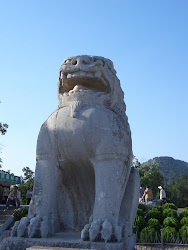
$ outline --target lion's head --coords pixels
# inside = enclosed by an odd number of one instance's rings
[[[120,82],[116,75],[116,71],[114,69],[112,61],[108,59],[101,57],[95,56],[82,55],[66,58],[60,68],[59,74],[58,87],[58,93],[59,107],[66,105],[72,101],[79,100],[101,104],[114,111],[120,114],[124,114],[125,112],[124,94],[120,86]]]

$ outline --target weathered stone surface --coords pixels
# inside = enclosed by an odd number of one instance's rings
[[[93,241],[123,241],[133,239],[132,228],[138,204],[139,190],[139,175],[133,168],[131,172],[132,152],[131,132],[125,112],[126,108],[123,97],[123,92],[111,61],[102,57],[84,55],[67,58],[60,68],[58,84],[58,96],[59,104],[58,109],[54,111],[42,126],[39,134],[37,146],[37,158],[33,196],[30,206],[28,219],[23,219],[13,230],[12,236],[20,236],[32,238],[37,237],[49,237],[59,231],[82,231],[82,239]]]
[[[11,237],[4,239],[0,246],[0,250],[24,250],[28,248],[36,246],[51,247],[62,247],[70,249],[70,248],[83,249],[87,249],[108,250],[128,250],[132,249],[128,247],[126,242],[107,243],[101,242],[82,241],[80,238],[80,233],[72,233],[68,232],[66,233],[58,233],[53,236],[54,237],[44,238],[27,238],[15,237]]]
[[[30,247],[25,250],[72,250],[75,248],[71,248],[57,247],[48,247],[36,246],[32,246],[34,247]],[[75,249],[79,250],[83,250],[83,247],[82,249],[78,248]],[[98,249],[94,249],[92,250],[96,250]]]
[[[75,248],[71,248],[57,247],[49,247],[37,246],[33,246],[26,249],[27,250],[42,250],[40,249],[45,250],[72,250]],[[75,249],[79,250],[83,250],[83,247],[82,249],[78,248]],[[98,249],[94,249],[92,250],[96,250]]]

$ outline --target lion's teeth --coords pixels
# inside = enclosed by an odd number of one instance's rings
[[[80,72],[68,73],[67,76],[64,74],[62,76],[63,79],[68,78],[76,77],[81,76],[96,77],[100,78],[101,77],[101,73],[102,72],[98,71],[94,73],[89,72],[79,71]]]
[[[101,77],[101,73],[102,72],[98,71],[94,73],[94,77],[96,77],[100,78]]]

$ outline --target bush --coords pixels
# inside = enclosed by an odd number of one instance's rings
[[[152,206],[151,210],[156,210],[160,212],[162,212],[162,207],[160,206],[153,205],[155,206]]]
[[[139,231],[138,227],[134,225],[133,228],[133,233],[136,234],[137,233],[138,235]]]
[[[177,237],[177,232],[175,228],[174,227],[170,227],[168,226],[164,228],[163,231],[163,240],[166,242],[168,242],[172,240],[172,239]]]
[[[173,209],[177,211],[177,209],[178,209],[176,205],[172,203],[164,203],[166,204],[162,205],[162,210],[168,209],[169,208]]]
[[[138,208],[137,211],[137,215],[144,217],[144,213],[142,209]]]
[[[28,213],[28,208],[20,208],[16,210],[15,209],[14,215],[13,213],[14,221],[18,221],[23,217],[27,217]]]
[[[182,219],[184,217],[188,217],[188,208],[185,208],[180,214],[180,219]]]
[[[137,214],[134,222],[134,226],[139,230],[136,232],[140,232],[146,225],[147,224],[145,219],[144,218],[144,217],[138,215]]]
[[[177,229],[178,229],[178,222],[176,218],[170,217],[168,217],[164,219],[163,223],[163,227],[173,227]]]
[[[164,209],[162,213],[163,217],[163,219],[164,219],[168,217],[172,217],[178,219],[177,211],[173,209],[169,208],[165,209]]]
[[[152,236],[152,239],[154,239],[156,234],[156,232],[154,228],[150,227],[145,227],[141,232],[140,237],[141,237],[140,241],[143,242],[151,242],[151,240],[150,240]]]
[[[139,204],[138,208],[143,210],[143,212],[146,212],[146,205],[142,204]]]
[[[179,229],[180,237],[185,239],[188,238],[188,226],[187,225],[183,225],[185,226],[182,226],[180,230]]]
[[[152,210],[152,208],[148,213],[146,219],[147,217],[147,220],[151,219],[151,218],[159,220],[160,223],[162,223],[162,217],[161,212],[155,209]]]
[[[152,218],[148,220],[148,226],[155,229],[155,231],[160,231],[160,224],[158,220],[153,218]]]
[[[183,217],[180,222],[180,225],[183,226],[185,225],[188,226],[188,217]]]

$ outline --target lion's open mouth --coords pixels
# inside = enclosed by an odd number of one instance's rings
[[[69,73],[63,73],[62,77],[63,79],[63,92],[68,92],[74,89],[76,85],[82,85],[84,88],[85,89],[93,90],[101,92],[108,92],[110,91],[110,87],[109,84],[101,74],[101,72],[99,71],[92,73],[94,72],[90,72],[78,71],[77,72]]]

